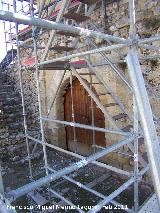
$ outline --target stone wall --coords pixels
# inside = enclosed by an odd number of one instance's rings
[[[97,8],[91,16],[91,20],[100,30],[113,35],[128,38],[129,34],[129,27],[128,4],[128,0],[123,0],[113,3],[107,5],[106,9],[108,18],[107,23],[108,29],[104,28],[104,22],[101,8]],[[160,31],[160,1],[156,0],[155,1],[145,0],[140,1],[136,1],[136,23],[137,33],[140,38],[150,37],[152,35],[159,35]],[[160,115],[160,101],[154,98],[156,97],[160,97],[160,82],[159,73],[160,61],[156,57],[154,61],[147,60],[146,61],[141,58],[141,66],[152,105],[155,114],[159,119]],[[34,70],[30,71],[23,71],[23,81],[25,97],[25,102],[27,106],[28,118],[33,124],[28,126],[38,129],[38,111],[36,87]],[[42,100],[43,110],[43,114],[46,115],[55,94],[61,78],[63,74],[62,70],[51,70],[49,71],[40,71],[40,79]],[[132,107],[133,103],[131,94],[127,88],[112,70],[109,66],[97,67],[97,70],[101,75],[107,84],[111,86],[113,90],[132,114]],[[56,101],[49,116],[53,118],[64,119],[64,95],[66,91],[66,88],[69,82],[69,72],[67,71],[58,94]],[[46,130],[46,136],[49,142],[57,145],[66,148],[65,137],[65,129],[53,123],[48,123]],[[122,50],[108,52],[107,55],[123,73],[129,79],[126,63],[123,61],[119,62],[119,60],[126,56],[127,52],[127,47]],[[44,47],[47,43],[50,33],[42,34],[37,44]],[[157,54],[155,51],[147,50],[141,48],[139,51],[140,56],[144,55],[145,56],[151,55],[153,56]],[[98,54],[96,54],[91,56],[92,63],[103,63],[104,59]],[[21,53],[22,60],[33,55],[32,51],[28,49],[29,50],[22,50]],[[72,38],[67,39],[63,36],[58,38],[58,35],[55,43],[60,45],[65,44],[67,40],[72,40]],[[63,55],[63,53],[56,53],[53,51],[49,51],[49,59],[55,58]],[[95,39],[94,41],[99,47],[106,46],[108,42],[104,42],[99,39]],[[17,70],[11,73],[11,77],[17,82]],[[109,109],[114,115],[119,112],[114,108]],[[80,38],[80,44],[84,44],[86,38]],[[38,53],[40,59],[42,56],[43,50],[39,50]],[[118,138],[111,138],[110,143],[112,143]],[[159,45],[159,42],[153,42],[153,45]],[[82,69],[81,72],[86,72],[86,69]],[[106,122],[106,127],[109,127],[108,122]],[[79,50],[84,52],[84,48]],[[123,161],[120,157],[120,163]],[[109,102],[109,98],[105,101]]]
[[[124,38],[128,38],[129,34],[128,4],[128,1],[123,1],[123,0],[118,3],[120,4],[115,3],[107,5],[107,12],[109,28],[104,30],[103,27],[103,22],[104,22],[102,18],[101,9],[97,9],[91,17],[91,19],[96,25],[107,33],[111,33],[112,35],[119,36]],[[148,37],[152,35],[156,35],[159,34],[160,26],[159,18],[160,2],[158,1],[150,2],[152,1],[137,1],[136,9],[137,15],[137,20],[136,24],[137,28],[137,33],[140,38]],[[155,61],[145,60],[140,61],[143,73],[145,79],[153,109],[157,118],[159,118],[160,114],[160,102],[154,98],[156,97],[160,97],[160,88],[158,72],[160,63],[155,57]],[[133,103],[131,94],[127,88],[112,70],[109,66],[104,66],[102,67],[97,67],[98,72],[102,75],[107,84],[111,86],[114,92],[119,96],[121,100],[131,113],[133,113],[132,110]],[[62,71],[43,71],[45,82],[45,93],[48,95],[45,99],[45,107],[49,108],[52,98],[60,81],[62,75]],[[62,84],[56,103],[52,111],[51,116],[60,119],[64,120],[64,109],[63,107],[65,88],[68,83],[69,79],[69,73],[67,73]],[[59,129],[57,125],[49,123],[48,127],[50,134],[49,139],[53,142],[60,146],[65,147],[65,133],[64,129],[60,128]],[[117,62],[121,58],[116,51],[110,51],[107,55],[126,76],[129,79],[126,63],[122,62]],[[104,59],[98,54],[91,56],[92,63],[103,63]],[[158,54],[154,51],[141,49],[139,51],[139,55],[143,56]],[[96,38],[95,43],[100,47],[106,45],[106,43]],[[121,56],[125,57],[127,53],[127,48],[119,51]],[[117,114],[115,107],[110,110],[112,114]],[[49,58],[57,57],[57,55],[53,55],[51,51]],[[111,144],[115,140],[117,140],[117,137],[111,139]],[[153,45],[158,45],[160,42],[153,42]],[[85,39],[80,39],[82,45]],[[86,70],[82,68],[81,72],[86,72]],[[145,153],[145,151],[141,146],[141,151]],[[119,157],[121,164],[123,160]],[[158,134],[160,134],[160,130],[158,130]],[[56,131],[57,128],[60,131]],[[116,157],[113,159],[117,159],[117,155]]]
[[[22,80],[24,97],[25,107],[27,122],[28,131],[32,134],[34,135],[38,135],[39,129],[39,118],[38,120],[39,113],[38,102],[36,86],[35,75],[34,71],[29,69],[27,70],[22,70]],[[8,71],[7,72],[11,82],[12,80],[14,83],[14,89],[20,94],[21,94],[20,83],[19,71],[17,67],[17,65],[15,65],[12,69],[8,69]]]
[[[23,112],[21,98],[20,94],[16,88],[16,85],[10,75],[11,74],[13,70],[9,69],[0,69],[0,123],[1,121],[0,130],[0,140],[1,144],[0,149],[0,159],[4,163],[12,161],[13,162],[18,161],[26,157],[25,140],[24,125]]]

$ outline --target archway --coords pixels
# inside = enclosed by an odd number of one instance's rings
[[[72,93],[73,93],[71,97],[71,85],[69,84],[65,94],[64,97],[64,116],[66,121],[72,122],[73,121],[73,117],[74,115],[75,122],[83,124],[92,125],[93,120],[91,108],[91,98],[83,87],[78,80],[79,79],[75,79],[72,84],[72,89],[73,87]],[[68,126],[66,128],[66,141],[68,150],[73,151],[75,151],[75,140],[77,144],[77,152],[81,154],[89,154],[92,150],[93,138],[95,138],[95,144],[101,146],[105,146],[105,133],[95,131],[95,137],[92,130],[85,129],[79,128],[75,128],[75,138],[74,135],[74,127]],[[95,103],[93,100],[92,108],[93,106],[94,118],[94,125],[98,127],[105,128],[105,121],[104,116],[102,112],[99,108],[97,108]],[[73,115],[72,106],[72,100],[74,103],[74,113]]]

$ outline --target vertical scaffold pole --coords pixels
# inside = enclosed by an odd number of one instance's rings
[[[138,139],[137,137],[134,141],[134,175],[135,179],[134,186],[134,209],[135,213],[137,213],[138,212],[139,204],[138,186],[138,175],[139,171],[138,166]],[[134,119],[134,133],[137,134],[138,134],[139,129],[138,118],[139,117],[138,114],[136,103],[135,97],[133,95],[133,103]]]
[[[91,110],[92,124],[93,127],[95,126],[95,122],[94,111],[94,103],[92,98],[90,96],[91,104],[90,106]],[[93,153],[97,152],[96,151],[96,146],[95,148],[96,143],[95,136],[95,130],[93,129],[92,134],[92,139]],[[90,89],[92,90],[93,85],[92,87],[92,85],[93,81],[92,74],[91,71],[89,76],[90,78]]]
[[[34,49],[35,61],[35,70],[37,91],[38,101],[39,114],[40,118],[39,117],[40,123],[41,136],[43,151],[44,157],[44,161],[45,165],[46,175],[48,175],[48,171],[47,166],[48,168],[47,157],[45,141],[45,138],[43,122],[41,118],[42,118],[42,108],[41,101],[40,86],[39,73],[38,62],[37,45],[36,36],[37,38],[37,32],[34,26],[32,28],[32,36]],[[31,2],[32,12],[32,16],[34,16],[33,11],[33,0],[29,1]]]
[[[145,84],[140,66],[137,54],[134,50],[130,50],[127,55],[126,59],[128,67],[130,77],[133,87],[133,89],[137,105],[138,111],[140,116],[140,120],[144,134],[145,139],[145,143],[148,157],[151,169],[152,178],[155,189],[159,203],[159,207],[160,205],[160,153],[160,148],[158,140],[158,138],[156,130],[154,123],[152,111],[147,93],[145,86]]]
[[[70,71],[70,80],[71,94],[71,110],[72,118],[72,122],[75,123],[75,116],[74,107],[74,103],[73,88],[73,80],[72,71]],[[73,127],[73,138],[75,150],[75,152],[76,154],[78,150],[76,149],[78,148],[77,145],[76,130],[76,128],[74,125]]]
[[[6,32],[6,23],[7,22],[3,21],[3,27],[4,33],[5,45],[5,49],[7,54],[8,47],[7,43],[8,45],[7,41]],[[3,0],[1,3],[2,7],[2,10],[5,10],[5,6]]]
[[[25,108],[24,93],[23,85],[22,80],[22,73],[21,69],[20,52],[19,46],[18,33],[18,25],[16,22],[15,27],[16,31],[16,35],[17,51],[17,56],[18,68],[20,84],[20,90],[22,102],[23,113],[24,123],[25,136],[27,149],[28,158],[30,174],[30,178],[33,179],[33,175],[32,171],[31,160],[30,150],[29,143],[27,136],[27,132],[28,130],[27,125],[26,112]],[[16,13],[16,0],[13,0],[14,13]]]
[[[137,137],[134,141],[134,169],[134,175],[135,179],[134,184],[134,209],[135,213],[139,212],[138,211],[139,204],[138,187],[138,171],[139,173],[138,166],[138,139]],[[135,0],[129,0],[129,18],[130,22],[129,37],[133,42],[136,37],[136,28],[135,23],[136,25],[135,8]],[[139,129],[138,120],[138,114],[136,102],[134,94],[133,95],[133,105],[134,121],[133,125],[134,129],[134,133],[138,134]],[[135,45],[133,45],[130,47],[134,49],[136,48]]]
[[[3,196],[4,192],[4,188],[3,181],[2,174],[1,161],[0,164],[0,194],[2,194]]]
[[[136,34],[136,30],[135,21],[136,21],[135,14],[135,0],[129,0],[129,15],[130,19],[129,17],[130,23],[129,35],[131,39],[135,39]]]

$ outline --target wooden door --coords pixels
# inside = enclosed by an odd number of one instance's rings
[[[74,80],[72,85],[73,87],[73,97],[72,95],[74,102],[74,110],[75,122],[82,124],[92,125],[91,103],[91,99],[87,92],[86,91],[77,79],[75,80]],[[77,148],[78,153],[83,153],[81,154],[87,153],[91,151],[91,146],[93,143],[93,132],[94,131],[85,129],[79,128],[75,128],[76,138],[78,147]],[[72,114],[72,107],[71,90],[70,85],[69,85],[65,95],[65,100],[64,104],[65,112],[65,120],[70,122],[73,121]],[[95,126],[103,128],[105,127],[104,116],[100,109],[96,107],[96,105],[93,101]],[[67,146],[69,150],[74,151],[75,151],[74,140],[74,136],[73,127],[69,126],[67,127],[66,128],[66,136]],[[96,144],[101,146],[105,146],[105,133],[95,131],[95,138]]]

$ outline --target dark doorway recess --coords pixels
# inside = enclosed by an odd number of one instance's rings
[[[91,98],[83,87],[78,80],[79,79],[75,79],[72,84],[73,90],[73,94],[71,98],[71,87],[70,83],[65,94],[64,103],[65,120],[71,122],[73,121],[72,114],[72,98],[74,101],[74,112],[75,122],[82,124],[92,125],[91,101]],[[81,154],[86,154],[90,152],[91,152],[93,141],[93,132],[94,131],[80,128],[75,128],[77,144],[77,152]],[[94,101],[93,100],[94,118],[94,125],[97,127],[105,128],[105,121],[104,116],[102,112],[96,105]],[[75,151],[74,138],[73,127],[67,125],[66,130],[66,139],[68,150],[73,151]],[[103,146],[105,146],[105,133],[95,131],[95,141],[96,145]]]

